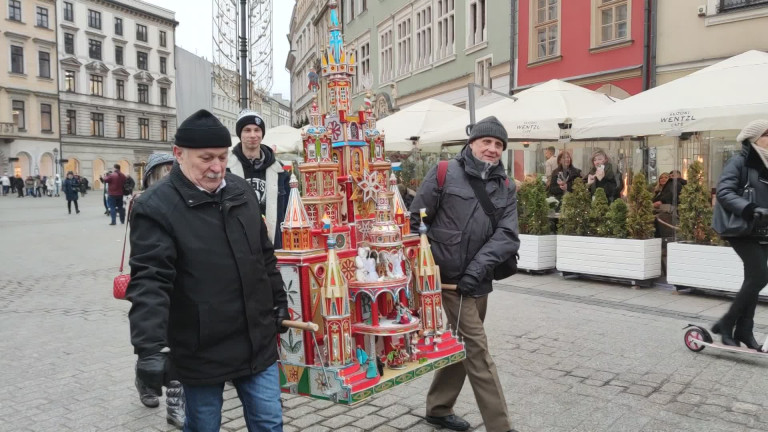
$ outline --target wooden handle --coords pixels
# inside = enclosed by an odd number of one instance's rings
[[[449,290],[453,291],[457,290],[457,285],[453,284],[447,284],[443,283],[442,285],[441,283],[441,289],[445,290]]]
[[[282,326],[297,329],[317,332],[319,330],[319,326],[313,322],[307,322],[288,320],[283,320],[281,323]]]

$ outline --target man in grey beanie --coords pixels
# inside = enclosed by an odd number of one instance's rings
[[[468,143],[454,160],[442,162],[428,172],[410,208],[414,230],[419,226],[419,209],[425,209],[427,215],[425,219],[434,259],[440,268],[442,283],[457,285],[457,290],[442,290],[442,302],[448,321],[464,339],[467,356],[463,362],[450,365],[437,371],[427,396],[427,422],[452,430],[463,431],[469,429],[470,423],[455,415],[453,408],[467,376],[473,389],[486,429],[490,431],[511,431],[505,399],[496,367],[490,354],[483,325],[494,275],[494,269],[517,254],[519,246],[515,183],[508,180],[501,160],[502,152],[507,148],[508,134],[496,117],[489,117],[477,123],[471,130]],[[491,201],[496,213],[490,215],[485,213],[481,199]],[[488,195],[479,198],[476,190]]]

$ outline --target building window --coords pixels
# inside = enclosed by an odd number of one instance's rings
[[[163,74],[167,74],[167,58],[165,57],[160,57],[160,72]]]
[[[18,0],[9,0],[9,14],[8,19],[15,21],[21,21],[21,2]]]
[[[411,18],[409,17],[397,23],[397,54],[398,58],[397,67],[398,75],[403,75],[407,73],[411,70],[412,49],[411,44]]]
[[[39,51],[39,76],[45,78],[51,78],[50,71],[50,53]]]
[[[91,136],[95,136],[104,137],[104,113],[91,113]]]
[[[11,45],[11,73],[24,74],[24,60],[23,47],[19,46]]]
[[[25,107],[23,101],[13,100],[12,103],[12,114],[15,122],[19,130],[25,130]]]
[[[628,38],[628,5],[626,0],[621,1],[611,0],[600,0],[600,4],[598,7],[598,13],[600,17],[600,44]]]
[[[89,57],[93,59],[100,60],[102,59],[102,51],[101,53],[102,44],[100,40],[89,39]]]
[[[166,88],[162,88],[161,86],[160,90],[161,102],[161,106],[168,106],[168,89]]]
[[[161,141],[168,141],[168,123],[166,120],[162,120],[164,121],[161,121]]]
[[[70,33],[64,33],[64,41],[65,53],[68,54],[74,54],[74,35]]]
[[[148,95],[149,93],[148,89],[148,85],[144,84],[138,84],[138,102],[143,103],[149,103],[149,99]]]
[[[492,58],[489,57],[476,61],[475,78],[475,83],[482,87],[487,88],[492,88],[491,74],[492,62]],[[481,89],[480,92],[481,95],[489,92],[485,89]]]
[[[122,80],[117,79],[119,80],[116,80],[116,98],[119,100],[124,100],[125,98],[125,82]]]
[[[148,66],[147,64],[148,60],[148,56],[146,52],[137,51],[137,65],[138,69],[143,70],[148,70]]]
[[[371,78],[370,53],[370,42],[368,41],[361,45],[358,51],[358,64],[359,66],[357,70],[358,75],[357,84],[358,91],[364,91],[366,85],[372,85]]]
[[[124,65],[123,52],[124,52],[122,46],[116,46],[115,49],[115,63],[118,65]]]
[[[117,18],[116,16],[114,23],[115,30],[114,30],[116,35],[118,35],[122,36],[123,34],[123,22],[122,18]]]
[[[137,24],[136,27],[136,39],[143,42],[147,42],[148,38],[147,37],[147,28],[145,25]]]
[[[125,138],[125,116],[119,115],[117,117],[117,138]]]
[[[441,59],[454,54],[455,50],[455,0],[438,0],[437,5],[437,57]]]
[[[73,4],[70,2],[64,2],[63,15],[63,19],[66,21],[70,21],[70,22],[74,21],[74,17]]]
[[[49,104],[41,104],[41,132],[52,132],[52,106]]]
[[[768,0],[720,0],[719,10],[724,11],[736,9],[758,5],[768,5]]]
[[[470,0],[469,5],[468,26],[468,46],[473,46],[486,41],[487,40],[486,31],[486,0]]]
[[[167,45],[167,33],[164,31],[159,31],[159,42],[161,47],[166,47]]]
[[[70,92],[74,92],[76,91],[75,82],[75,72],[70,70],[66,70],[65,73],[64,79],[65,85],[65,91]]]
[[[103,76],[91,74],[90,79],[90,91],[91,95],[98,96],[103,96]]]
[[[89,9],[88,12],[88,26],[92,28],[99,29],[100,31],[101,27],[101,13],[97,11],[94,11]]]
[[[394,76],[394,64],[393,41],[393,30],[390,28],[380,33],[380,44],[379,42],[381,60],[380,58],[380,81],[383,82],[391,81]]]
[[[37,6],[36,11],[36,26],[40,27],[49,28],[49,20],[48,9],[43,7]]]
[[[66,122],[67,134],[72,135],[76,135],[76,110],[66,110]]]
[[[149,119],[147,118],[139,118],[140,139],[145,140],[149,140]]]
[[[534,0],[536,5],[534,19],[534,23],[535,59],[541,59],[559,54],[559,27],[558,23],[559,9],[559,0]]]
[[[432,32],[432,6],[428,6],[416,12],[416,67],[419,68],[428,66],[432,60],[432,43],[433,39]]]

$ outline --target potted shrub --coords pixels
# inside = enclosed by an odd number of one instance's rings
[[[634,282],[650,280],[661,275],[661,239],[652,239],[654,232],[654,221],[652,196],[645,186],[645,175],[639,174],[634,177],[628,198],[629,204],[617,200],[609,207],[604,193],[600,188],[596,192],[594,198],[590,204],[589,194],[579,180],[574,182],[573,192],[564,197],[557,243],[557,269],[566,273],[573,273],[623,279]]]
[[[523,270],[538,271],[554,269],[556,260],[556,236],[552,234],[550,222],[548,216],[550,209],[547,199],[546,189],[543,182],[538,179],[524,182],[518,193],[518,216],[520,231],[520,243],[518,268]]]
[[[689,167],[687,173],[688,183],[683,187],[679,200],[678,210],[680,222],[678,233],[678,241],[667,245],[667,282],[679,287],[690,287],[727,292],[739,292],[743,279],[743,263],[731,247],[725,246],[711,227],[712,211],[710,193],[703,183],[703,165],[697,161]]]

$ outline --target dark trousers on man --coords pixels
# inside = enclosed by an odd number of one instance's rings
[[[486,428],[489,432],[507,431],[511,429],[504,395],[495,364],[488,350],[487,340],[483,325],[486,314],[488,297],[462,297],[455,291],[445,289],[442,293],[443,305],[448,321],[463,338],[467,355],[465,360],[437,370],[427,396],[426,414],[429,416],[442,417],[454,414],[453,407],[462,388],[466,377],[468,376]],[[460,321],[457,328],[457,320],[460,306],[461,310]]]
[[[116,225],[116,215],[119,214],[120,219],[121,223],[125,223],[125,210],[123,204],[123,195],[114,196],[110,194],[108,199],[109,203],[110,212],[111,220],[111,225]]]
[[[736,295],[728,311],[722,319],[723,323],[731,327],[735,326],[738,331],[751,332],[754,326],[754,317],[760,291],[768,285],[768,244],[761,244],[757,238],[744,238],[729,238],[728,241],[743,262],[744,270],[744,279],[740,290]]]

